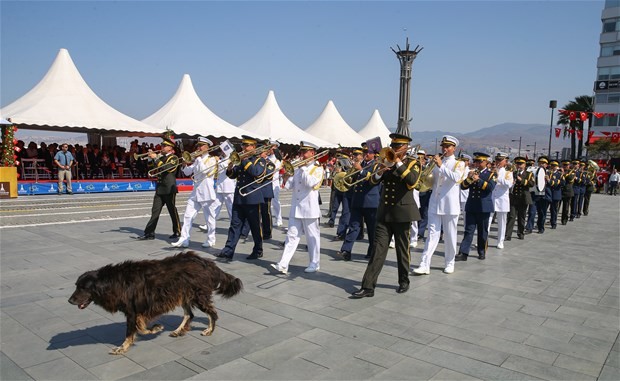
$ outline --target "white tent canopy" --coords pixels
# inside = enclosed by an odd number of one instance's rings
[[[341,145],[345,147],[359,147],[365,139],[350,127],[342,117],[335,106],[331,99],[329,101],[319,116],[305,131],[311,135],[316,136],[333,143]]]
[[[300,141],[309,141],[321,147],[332,147],[334,145],[307,133],[301,129],[288,119],[281,110],[277,102],[273,91],[269,91],[268,95],[265,102],[259,111],[250,119],[239,127],[249,132],[248,135],[260,135],[275,139],[282,143],[293,144],[299,144]]]
[[[94,93],[83,79],[66,49],[60,49],[55,61],[41,81],[27,93],[17,100],[1,109],[0,113],[6,118],[10,118],[13,123],[26,126],[24,128],[48,130],[61,130],[75,132],[94,132],[109,131],[126,132],[132,135],[143,136],[160,134],[158,130],[142,122],[132,118],[116,110],[107,104]]]
[[[378,136],[381,138],[382,146],[385,147],[389,146],[391,139],[388,137],[391,133],[383,121],[378,110],[375,109],[371,116],[369,120],[359,133],[365,140],[369,140]]]
[[[247,132],[225,121],[211,111],[200,99],[196,93],[189,75],[185,73],[174,96],[162,107],[157,111],[142,121],[158,128],[163,132],[167,129],[172,130],[175,135],[184,134],[191,136],[212,136],[219,137],[223,136],[228,137],[239,137]]]

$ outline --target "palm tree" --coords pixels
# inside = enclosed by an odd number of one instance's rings
[[[588,139],[587,135],[583,137],[583,131],[584,123],[579,117],[575,120],[570,120],[568,115],[560,113],[559,112],[557,125],[561,125],[564,126],[564,136],[565,138],[569,129],[582,131],[582,140],[578,141],[577,151],[576,148],[576,133],[571,134],[571,159],[580,158],[582,157],[583,139]],[[567,111],[584,112],[588,112],[588,130],[589,132],[592,125],[592,113],[594,110],[594,97],[586,95],[575,97],[575,100],[571,101],[562,108]]]

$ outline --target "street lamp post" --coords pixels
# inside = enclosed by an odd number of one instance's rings
[[[526,145],[526,147],[532,147],[532,146],[534,147],[533,152],[533,157],[535,160],[536,156],[536,150],[537,142],[536,142],[532,145]]]
[[[519,143],[518,152],[518,156],[521,156],[521,147],[522,137],[520,136],[518,140],[515,139],[516,140],[511,140],[512,142],[516,142],[518,141]]]
[[[557,106],[557,100],[551,100],[549,103],[549,108],[551,108],[551,115],[550,130],[549,137],[548,152],[548,156],[551,157],[551,140],[552,136],[553,122],[554,110]]]

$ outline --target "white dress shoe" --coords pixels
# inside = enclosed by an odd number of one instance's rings
[[[452,274],[454,272],[454,268],[452,265],[451,267],[447,267],[442,271],[447,274]]]
[[[321,266],[312,266],[312,265],[308,267],[304,270],[304,272],[309,273],[313,273],[319,271],[320,267]]]
[[[430,269],[421,266],[413,270],[413,273],[421,275],[430,275]]]
[[[283,274],[287,274],[287,268],[282,267],[279,263],[275,263],[277,264],[271,264],[270,266],[276,270],[277,271]]]
[[[503,249],[504,247],[503,243],[498,243],[497,246],[498,249]]]
[[[204,242],[201,246],[204,248],[211,248],[215,246],[215,244],[211,244],[207,242]]]
[[[410,247],[415,248],[417,248],[418,244],[417,241],[413,241],[411,242],[410,243]]]
[[[189,245],[188,241],[186,240],[179,239],[178,241],[174,242],[171,243],[171,246],[176,247],[182,247],[187,248]]]
[[[204,231],[208,231],[208,227],[205,223],[205,225],[199,225],[199,229]]]
[[[278,227],[282,227],[283,223],[281,222],[277,222],[276,225]]]
[[[389,245],[389,248],[395,248],[395,241],[391,241]]]

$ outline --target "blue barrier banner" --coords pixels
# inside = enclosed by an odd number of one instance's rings
[[[72,181],[72,189],[74,194],[85,193],[98,193],[121,192],[155,191],[156,183],[153,181],[142,180],[128,181],[112,181],[108,182],[100,181],[91,181]],[[33,195],[58,194],[58,182],[40,182],[36,183],[28,182],[18,182],[18,195]],[[193,186],[192,179],[182,179],[177,181],[177,186]],[[64,193],[66,193],[66,184],[64,187]]]

